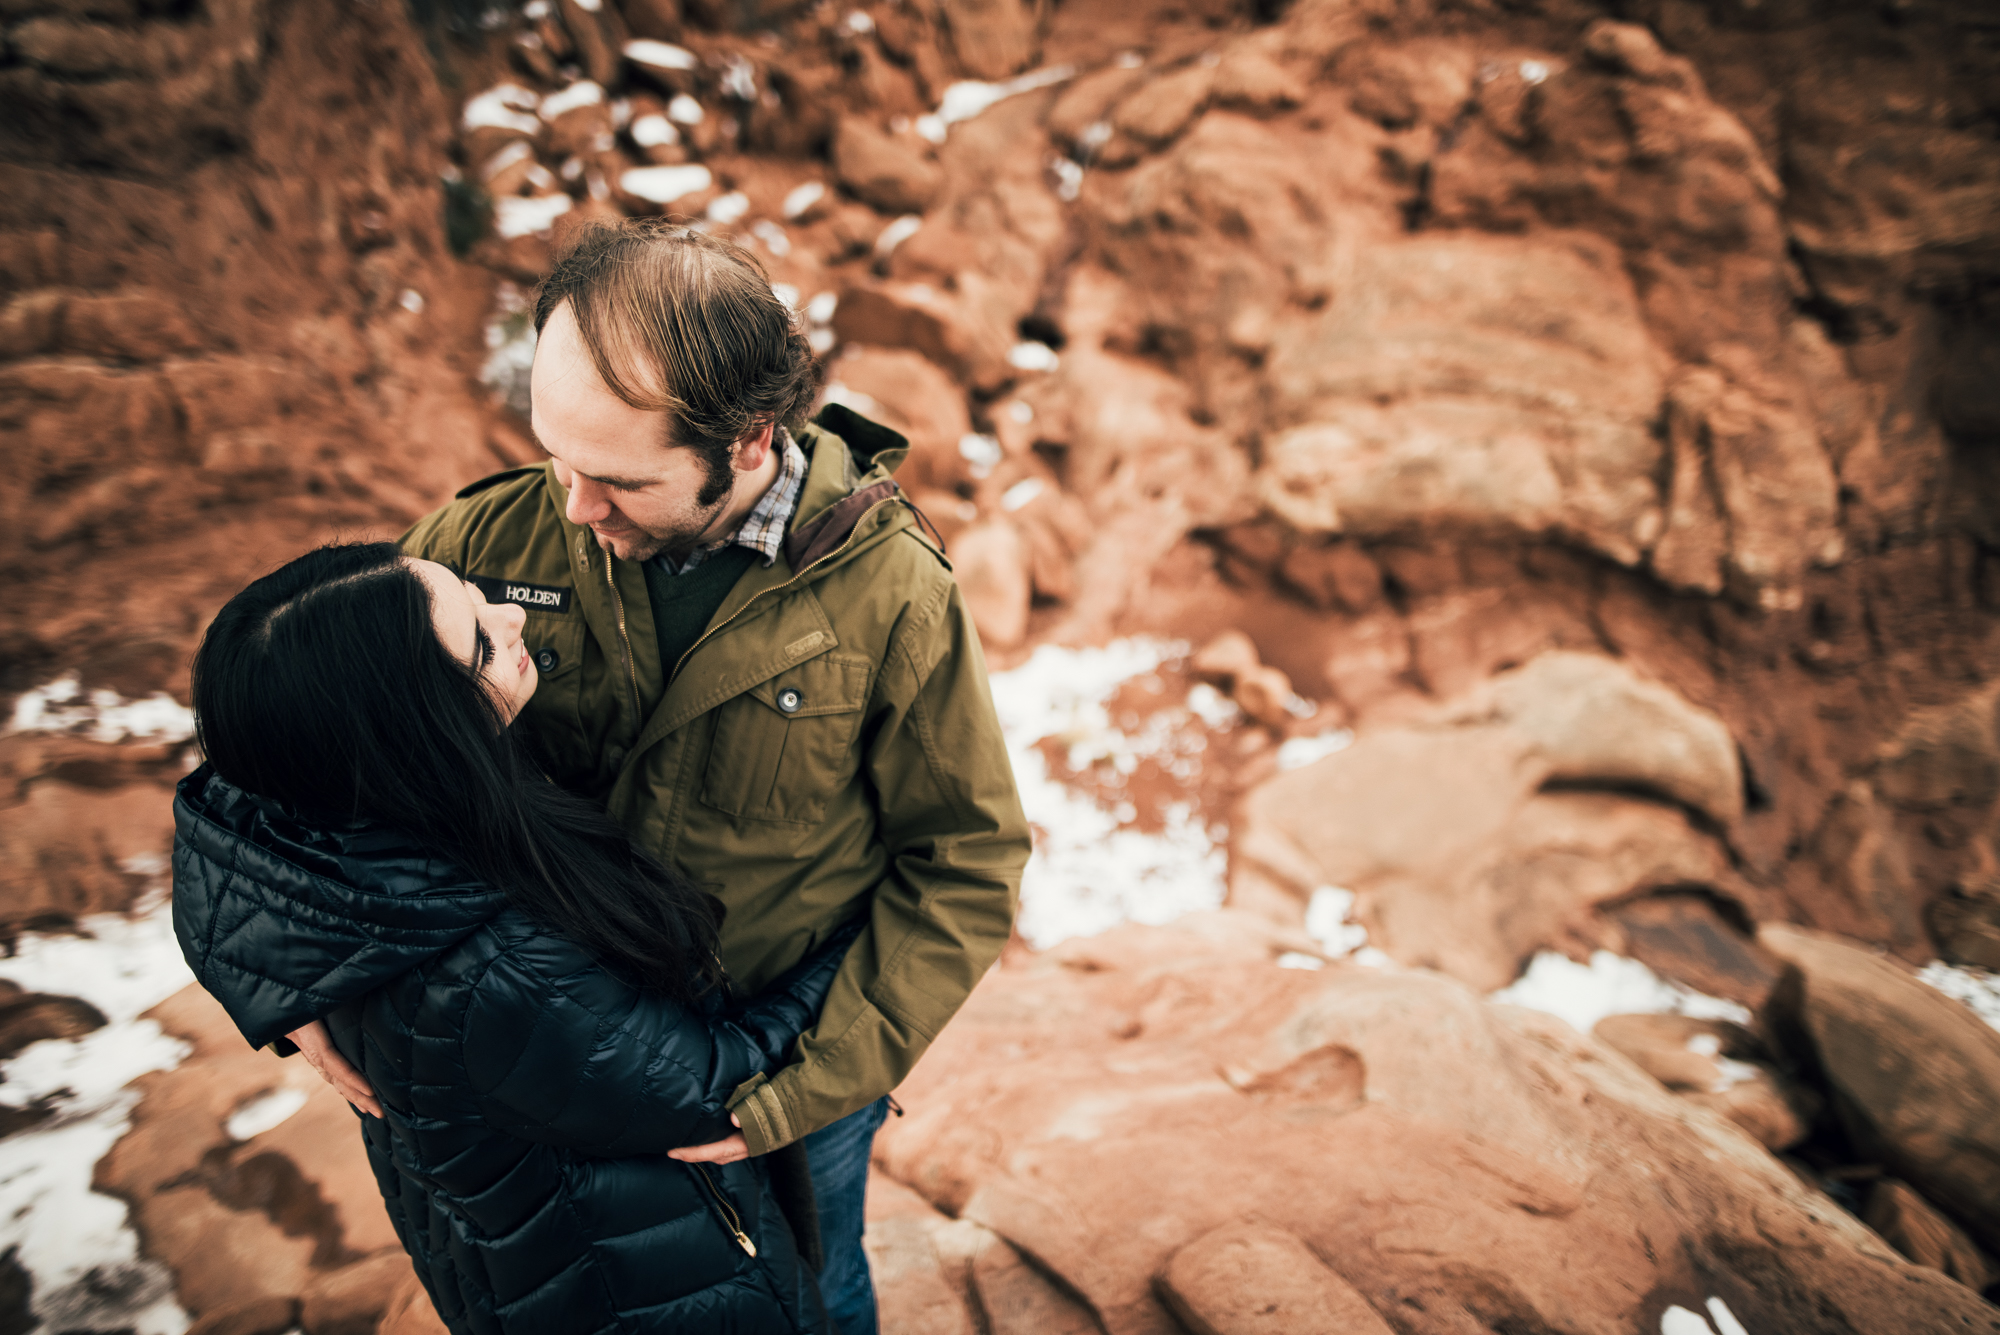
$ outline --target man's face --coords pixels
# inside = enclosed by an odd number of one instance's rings
[[[706,507],[698,499],[710,475],[702,458],[689,448],[668,446],[670,423],[668,413],[636,409],[618,398],[598,376],[566,302],[551,314],[538,340],[531,376],[533,432],[552,459],[557,480],[570,491],[565,516],[573,523],[589,527],[600,545],[620,560],[643,561],[663,551],[684,552],[714,539],[713,529],[731,501],[734,486]]]

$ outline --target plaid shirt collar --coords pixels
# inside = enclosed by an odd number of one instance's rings
[[[797,507],[807,470],[805,454],[784,428],[778,427],[777,433],[783,444],[779,474],[733,536],[709,547],[697,549],[678,565],[664,552],[652,558],[654,563],[669,574],[680,575],[695,569],[714,553],[732,545],[748,547],[759,553],[765,567],[772,565],[780,553],[788,524]]]

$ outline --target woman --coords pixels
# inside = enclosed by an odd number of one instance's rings
[[[728,1097],[739,1084],[775,1068],[818,1010],[852,933],[831,941],[749,1007],[726,1011],[712,898],[641,855],[603,810],[544,781],[507,727],[536,686],[518,607],[494,605],[444,567],[374,544],[322,547],[249,586],[218,613],[194,661],[193,702],[205,763],[178,786],[174,864],[174,924],[191,966],[254,1046],[324,1018],[340,1053],[372,1085],[383,1116],[361,1118],[364,1142],[394,1225],[446,1324],[462,1335],[619,1331],[825,1332],[824,1311],[757,1160],[719,1167],[675,1161],[666,1152],[729,1135]]]

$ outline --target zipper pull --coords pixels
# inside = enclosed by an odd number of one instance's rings
[[[754,1258],[759,1254],[754,1241],[740,1228],[735,1210],[730,1207],[720,1188],[710,1176],[706,1166],[701,1164],[690,1165],[717,1203],[720,1211],[719,1219],[748,1256]]]

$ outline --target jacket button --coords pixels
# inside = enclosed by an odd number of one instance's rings
[[[776,700],[777,705],[780,711],[788,715],[796,713],[804,703],[802,694],[796,688],[785,688],[778,693]]]
[[[534,661],[539,671],[546,674],[555,671],[561,661],[557,652],[551,648],[543,648],[534,655]]]

